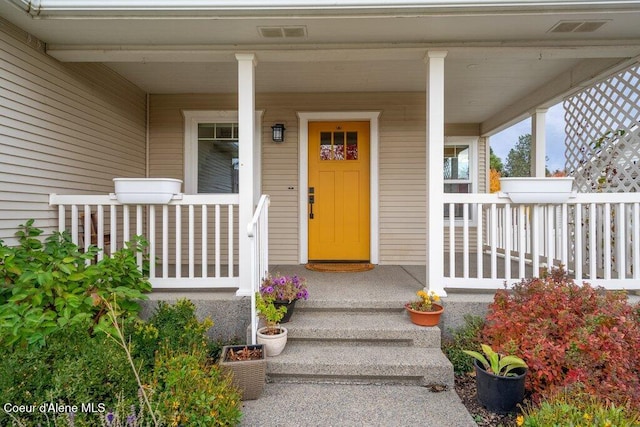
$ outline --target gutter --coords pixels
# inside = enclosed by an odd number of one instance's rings
[[[418,15],[444,13],[462,14],[513,12],[533,12],[570,11],[576,13],[587,11],[638,10],[640,0],[455,0],[406,0],[398,1],[378,0],[212,0],[52,0],[8,0],[34,17],[53,19],[94,18],[101,19],[132,18],[193,18],[222,17],[273,17],[351,15],[375,15],[414,14]]]

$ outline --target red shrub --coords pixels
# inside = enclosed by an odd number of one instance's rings
[[[526,361],[530,370],[527,387],[537,399],[555,388],[578,382],[583,383],[587,391],[619,405],[628,404],[640,410],[640,307],[633,307],[627,303],[625,294],[592,287],[588,284],[577,285],[560,270],[555,270],[544,278],[524,280],[514,286],[513,292],[498,290],[490,307],[483,333],[483,341],[502,353],[518,355]]]

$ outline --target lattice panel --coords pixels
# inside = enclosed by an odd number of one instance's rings
[[[563,104],[565,111],[565,146],[566,170],[574,177],[578,191],[585,192],[640,192],[640,180],[638,176],[640,168],[640,65],[636,65],[565,100]]]

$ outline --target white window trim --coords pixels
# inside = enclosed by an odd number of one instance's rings
[[[198,152],[198,125],[201,123],[238,123],[238,114],[237,110],[183,110],[182,113],[184,117],[184,190],[186,194],[197,194]],[[260,163],[261,129],[261,123],[263,111],[256,111],[255,119],[256,121],[255,141],[258,148],[256,151],[256,161],[253,168],[257,167],[256,174],[256,193],[260,195],[260,188],[261,172],[259,167]]]
[[[450,137],[445,137],[444,146],[459,145],[469,145],[470,149],[469,156],[469,180],[444,180],[444,184],[451,183],[471,183],[471,193],[477,193],[479,184],[478,167],[478,161],[477,156],[479,139],[476,137],[470,137],[452,136]],[[477,205],[473,205],[473,206],[469,213],[470,213],[472,219],[469,224],[471,226],[477,226]],[[455,226],[462,226],[465,222],[461,219],[454,219]],[[444,218],[445,226],[448,226],[449,218]],[[453,193],[444,193],[448,195]]]

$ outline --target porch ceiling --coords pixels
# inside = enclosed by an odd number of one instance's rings
[[[366,10],[353,7],[346,11],[282,10],[245,10],[221,13],[193,10],[179,18],[163,13],[127,11],[71,13],[35,19],[8,1],[0,3],[0,15],[47,43],[47,53],[63,61],[104,63],[149,93],[208,93],[235,92],[237,85],[237,65],[233,54],[240,51],[256,52],[259,63],[256,72],[256,87],[258,92],[328,92],[425,91],[425,67],[423,60],[428,49],[449,50],[446,61],[445,118],[448,123],[480,123],[483,132],[491,133],[520,118],[535,107],[550,105],[591,80],[636,60],[640,55],[640,2],[574,2],[569,6],[556,1],[546,6],[502,7],[379,8]],[[605,24],[593,32],[554,33],[549,30],[560,21],[599,21]],[[264,38],[259,27],[292,27],[303,28],[303,37]]]

